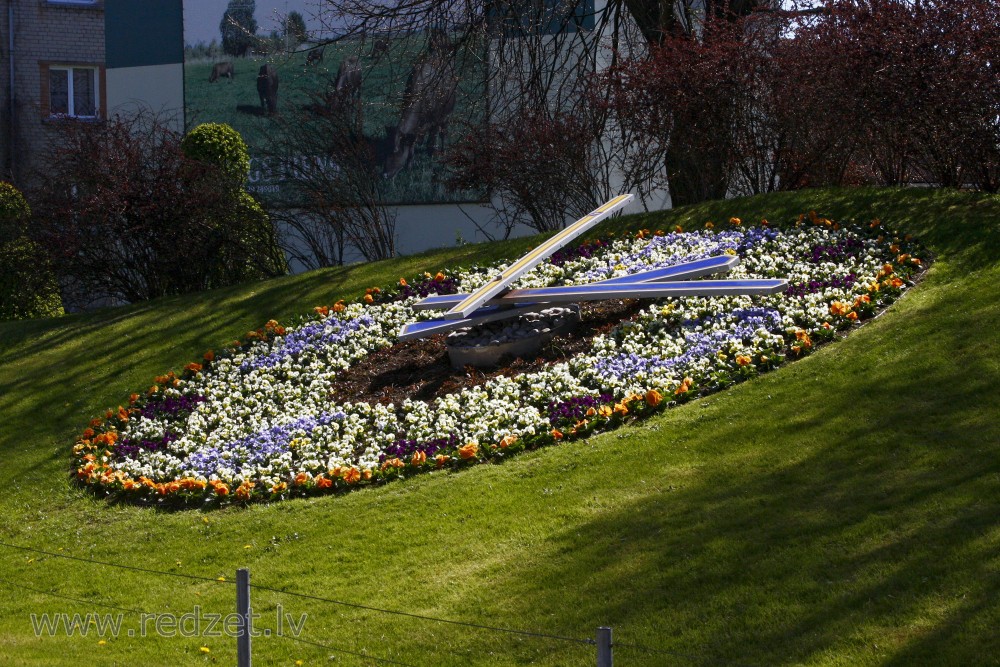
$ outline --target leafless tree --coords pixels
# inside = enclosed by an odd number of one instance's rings
[[[286,184],[287,207],[273,207],[289,231],[284,242],[287,251],[309,268],[342,264],[354,252],[371,261],[395,256],[395,213],[384,204],[382,193],[384,183],[376,156],[381,147],[379,141],[363,134],[363,106],[352,96],[339,95],[335,92],[315,96],[309,108],[281,119],[271,145],[271,162],[277,165]]]
[[[503,184],[482,182],[500,219],[514,212],[538,229],[551,227],[551,219],[535,220],[531,209],[551,211],[567,204],[561,215],[564,220],[586,211],[580,209],[624,190],[635,192],[647,206],[663,185],[668,165],[679,163],[678,157],[671,160],[671,135],[653,141],[636,135],[629,124],[620,122],[608,101],[615,83],[612,78],[599,76],[624,57],[638,58],[671,36],[685,35],[698,40],[711,39],[711,26],[721,20],[740,17],[762,8],[777,8],[778,0],[611,0],[601,8],[576,0],[390,0],[373,4],[367,0],[325,0],[326,16],[349,35],[391,35],[395,40],[424,41],[428,50],[443,40],[453,45],[458,70],[467,74],[479,71],[485,83],[473,93],[485,99],[487,109],[477,125],[467,128],[463,141],[482,144],[489,136],[509,145],[515,143],[526,122],[546,122],[558,125],[570,117],[589,132],[586,161],[573,163],[586,169],[585,177],[572,170],[564,172],[562,180],[550,178],[545,189],[531,187],[532,170],[524,170],[522,188],[510,188]],[[566,199],[558,191],[587,189],[585,196]],[[674,127],[674,136],[681,136],[686,128]],[[458,108],[468,107],[459,100]]]

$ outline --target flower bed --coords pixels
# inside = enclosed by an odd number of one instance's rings
[[[156,378],[152,387],[90,423],[73,448],[74,478],[96,492],[145,503],[192,505],[246,502],[337,491],[405,476],[420,471],[500,459],[522,450],[584,436],[722,388],[799,357],[893,302],[923,268],[914,243],[885,231],[878,222],[845,228],[812,214],[780,228],[765,223],[747,227],[734,217],[724,230],[672,231],[603,238],[563,250],[517,283],[527,287],[583,283],[726,253],[741,256],[732,278],[788,278],[790,286],[784,294],[761,297],[676,298],[646,303],[637,315],[591,340],[588,351],[519,375],[502,374],[427,401],[405,399],[400,404],[332,401],[338,375],[372,352],[394,344],[401,324],[430,315],[409,306],[427,294],[475,290],[503,267],[475,267],[452,274],[441,273],[370,290],[357,302],[318,307],[314,313],[287,327],[273,321],[201,361]]]

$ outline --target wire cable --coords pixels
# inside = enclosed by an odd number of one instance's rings
[[[265,591],[334,604],[346,607],[428,621],[516,635],[554,640],[586,645],[596,645],[596,640],[589,638],[585,639],[532,631],[523,630],[441,618],[397,610],[393,610],[312,595],[252,583],[252,588]],[[175,577],[196,581],[235,584],[233,581],[180,573],[163,571],[81,557],[8,543],[0,541],[0,546],[53,557],[146,573]]]
[[[35,548],[0,542],[0,546],[60,558],[140,572],[182,578],[199,581],[234,584],[234,581],[173,572],[169,572],[91,559],[54,552],[47,551]]]
[[[280,634],[271,636],[277,636],[297,642],[325,649],[330,651],[342,653],[371,660],[375,662],[395,665],[399,665],[405,667],[413,667],[412,665],[394,660],[357,652],[305,639],[291,635]]]
[[[507,628],[441,618],[396,610],[389,610],[376,607],[290,591],[261,585],[251,584],[251,588],[339,605],[347,607],[401,616],[422,620],[518,635],[549,639],[587,645],[596,645],[596,639],[584,639],[530,631]]]
[[[41,594],[50,596],[83,604],[89,606],[97,606],[139,615],[150,615],[143,610],[134,609],[97,601],[84,599],[31,587],[19,582],[14,582],[0,577],[0,583],[5,583],[13,588],[26,590]]]

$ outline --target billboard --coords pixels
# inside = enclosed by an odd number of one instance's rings
[[[349,116],[356,150],[370,157],[382,201],[388,204],[421,204],[483,201],[483,192],[450,190],[445,184],[447,171],[442,158],[458,138],[473,130],[485,115],[486,57],[451,44],[447,33],[432,30],[404,35],[371,35],[337,39],[332,19],[325,18],[322,3],[308,0],[185,0],[183,11],[184,33],[184,98],[186,130],[205,122],[225,122],[239,131],[249,145],[252,158],[249,191],[264,199],[293,206],[302,191],[293,180],[288,164],[325,161],[333,171],[341,167],[329,147],[332,115]]]

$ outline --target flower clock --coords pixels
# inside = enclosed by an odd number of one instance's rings
[[[915,241],[892,233],[879,223],[841,225],[812,213],[780,225],[744,223],[737,218],[692,229],[605,236],[566,247],[518,278],[519,289],[582,285],[720,255],[739,257],[730,279],[788,279],[787,290],[762,296],[684,296],[642,302],[618,323],[591,337],[581,352],[525,370],[496,373],[481,382],[428,398],[409,397],[393,402],[336,400],[338,379],[370,354],[394,346],[416,345],[397,339],[403,325],[436,316],[412,306],[431,294],[476,293],[508,265],[481,266],[400,280],[396,285],[370,289],[355,302],[321,306],[292,323],[274,321],[194,363],[155,378],[152,385],[92,421],[73,446],[73,477],[95,493],[164,506],[198,506],[265,501],[342,491],[433,470],[501,460],[522,450],[588,436],[723,388],[811,353],[815,346],[872,317],[899,297],[925,267]]]

